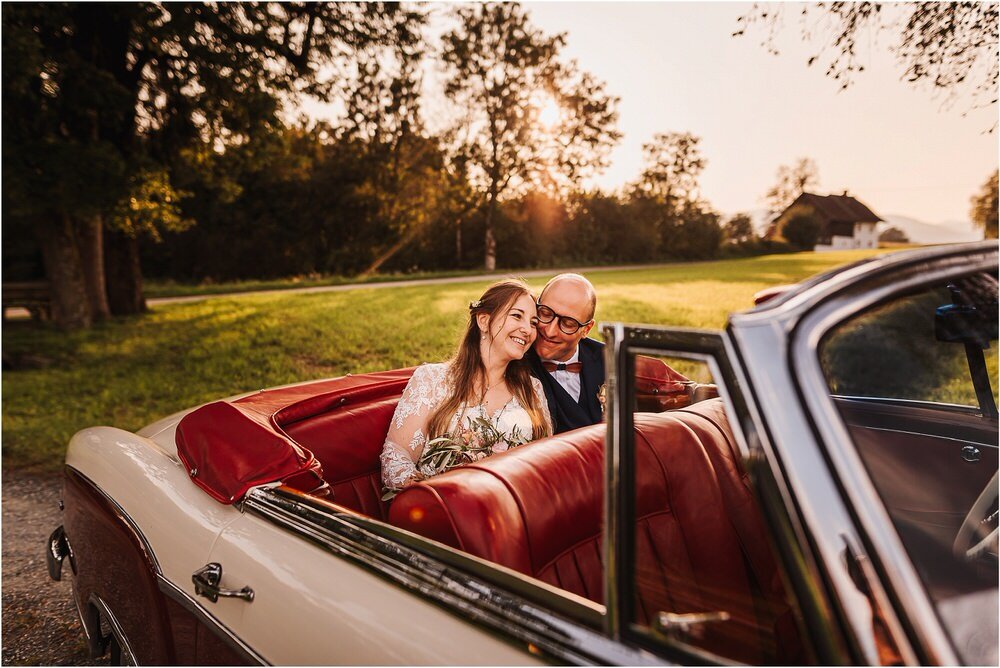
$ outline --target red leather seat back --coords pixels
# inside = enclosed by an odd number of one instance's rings
[[[635,616],[646,624],[660,611],[684,612],[726,610],[733,621],[704,627],[703,645],[740,661],[759,662],[773,656],[773,627],[760,622],[754,583],[760,576],[746,564],[761,561],[760,569],[775,565],[770,553],[756,554],[760,546],[767,550],[755,506],[747,488],[727,424],[716,426],[700,411],[636,415],[636,538],[634,571],[636,575]],[[413,485],[398,495],[389,510],[390,523],[524,573],[597,602],[603,600],[602,527],[604,463],[603,450],[604,425],[597,425],[536,442]],[[720,400],[718,410],[705,413],[722,419]],[[775,567],[765,577],[778,574]],[[736,517],[729,510],[735,503]]]
[[[321,463],[325,480],[330,485],[333,502],[375,518],[386,519],[387,504],[381,501],[382,487],[379,456],[399,397],[394,395],[355,405],[347,404],[330,411],[283,426],[284,431],[297,442],[308,448]]]
[[[412,485],[399,494],[390,506],[389,523],[527,574],[586,597],[600,601],[602,584],[599,542],[602,516],[603,426],[597,425],[536,442]]]

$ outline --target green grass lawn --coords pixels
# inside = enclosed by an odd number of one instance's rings
[[[58,470],[70,435],[88,425],[110,425],[133,430],[175,411],[240,392],[299,381],[408,366],[448,358],[466,319],[468,302],[478,297],[489,282],[468,283],[323,293],[247,295],[160,306],[145,316],[117,320],[82,332],[67,334],[21,321],[4,325],[2,348],[5,358],[20,368],[2,373],[3,466],[37,472]],[[691,327],[721,328],[730,312],[749,308],[753,294],[764,287],[793,282],[878,251],[850,251],[818,254],[804,253],[623,271],[596,271],[590,276],[599,293],[598,320],[672,324]],[[528,281],[538,289],[546,277]]]
[[[414,272],[405,274],[381,273],[363,277],[349,277],[336,275],[312,277],[298,277],[268,280],[255,280],[192,284],[152,279],[145,282],[144,288],[147,298],[198,296],[203,295],[234,294],[259,291],[268,291],[351,284],[380,283],[394,281],[452,277],[466,275],[481,275],[488,272],[480,270],[457,270],[434,272]],[[502,272],[494,272],[498,275],[507,275]]]

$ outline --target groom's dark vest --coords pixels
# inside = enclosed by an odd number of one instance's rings
[[[574,400],[560,384],[542,366],[540,359],[533,349],[526,355],[533,373],[542,383],[554,425],[555,433],[559,433],[601,422],[603,416],[598,398],[598,392],[605,381],[604,344],[585,337],[579,343],[579,360],[582,364],[581,375],[581,391],[579,401]]]

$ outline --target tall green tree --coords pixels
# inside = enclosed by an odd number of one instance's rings
[[[618,140],[616,98],[605,93],[603,85],[591,76],[578,72],[574,64],[560,62],[559,53],[565,42],[564,35],[546,36],[529,22],[527,13],[519,3],[491,3],[456,8],[454,15],[458,26],[444,35],[442,56],[448,71],[445,93],[463,113],[463,131],[459,153],[483,196],[485,211],[485,268],[495,269],[497,253],[494,225],[500,200],[509,192],[522,192],[534,184],[553,189],[562,180],[577,181],[590,171],[605,167],[608,148]]]
[[[982,186],[979,193],[972,198],[972,207],[970,214],[973,223],[983,231],[985,238],[998,238],[998,173],[996,169]]]
[[[355,52],[381,39],[417,40],[418,15],[388,3],[125,3],[25,4],[3,5],[4,165],[4,198],[14,213],[38,234],[53,295],[53,318],[63,327],[88,326],[95,314],[87,299],[87,272],[98,273],[105,255],[107,297],[112,311],[126,313],[144,310],[138,245],[143,228],[180,221],[169,211],[181,195],[172,185],[172,171],[182,151],[199,142],[218,152],[278,124],[283,100],[303,93],[330,97],[344,67]],[[145,216],[141,225],[123,204],[144,197],[150,206],[166,205],[164,213]]]

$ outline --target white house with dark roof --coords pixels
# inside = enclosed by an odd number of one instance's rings
[[[877,224],[883,220],[868,207],[848,194],[823,196],[804,192],[774,220],[771,230],[780,230],[784,220],[794,211],[809,209],[821,226],[818,242],[813,250],[820,251],[878,248]]]

